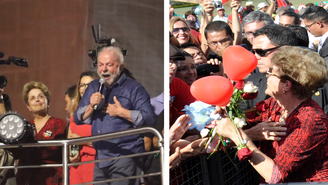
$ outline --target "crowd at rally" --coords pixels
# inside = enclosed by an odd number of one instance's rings
[[[68,88],[61,101],[66,101],[67,119],[54,118],[49,111],[50,102],[59,100],[52,100],[50,91],[44,83],[35,81],[25,84],[22,93],[24,103],[34,117],[30,122],[35,132],[32,141],[53,140],[60,140],[104,134],[148,126],[155,127],[162,133],[163,127],[163,95],[151,99],[143,86],[137,82],[130,71],[124,67],[124,61],[123,54],[120,48],[113,46],[105,46],[98,52],[97,65],[97,71],[84,71],[76,79],[77,83]],[[154,160],[158,160],[155,164],[155,172],[161,171],[158,155],[119,158],[122,156],[133,155],[158,148],[158,139],[152,134],[138,134],[136,135],[122,136],[117,138],[69,146],[69,162],[73,164],[77,162],[84,162],[96,160],[101,160],[95,163],[93,162],[69,167],[69,184],[77,184],[95,181],[103,181],[99,184],[124,185],[135,185],[141,183],[139,178],[129,179],[128,177],[139,175],[148,172]],[[24,168],[2,171],[0,183],[4,185],[27,184],[50,185],[63,184],[63,167],[37,168]],[[49,164],[61,164],[63,161],[62,146],[54,146],[50,147],[18,148],[5,150],[10,158],[14,158],[8,166],[15,165],[19,166]],[[4,89],[0,89],[0,116],[11,110],[11,103],[8,95],[4,93]],[[160,176],[144,178],[143,184],[160,184],[161,180]],[[123,178],[117,181],[109,182],[102,182],[117,178]],[[111,160],[105,160],[109,158],[116,158]]]
[[[229,62],[233,61],[224,60],[224,54],[230,46],[239,45],[253,53],[257,60],[257,67],[244,79],[245,83],[250,81],[258,87],[257,98],[240,103],[240,107],[245,111],[252,109],[262,103],[265,108],[263,112],[252,118],[248,117],[247,126],[240,128],[236,132],[234,124],[225,113],[225,107],[216,106],[216,113],[221,115],[222,119],[213,121],[216,133],[232,141],[224,147],[241,146],[249,149],[251,156],[248,161],[258,173],[261,182],[273,183],[290,182],[305,182],[328,181],[328,116],[327,70],[328,62],[328,5],[324,2],[317,3],[301,4],[297,10],[289,1],[278,2],[271,0],[269,6],[264,2],[259,3],[255,11],[253,1],[247,1],[243,9],[241,0],[233,0],[229,6],[224,6],[215,7],[211,0],[204,0],[201,5],[203,10],[199,16],[192,10],[188,11],[181,17],[176,15],[171,6],[169,23],[170,35],[170,60],[169,64],[170,90],[170,170],[178,167],[181,162],[193,156],[210,154],[207,141],[209,136],[202,138],[199,130],[191,129],[190,115],[186,115],[183,110],[185,106],[197,101],[191,94],[190,89],[194,82],[206,76],[217,75],[228,78],[222,61]],[[224,14],[226,7],[231,7],[231,15]],[[209,92],[205,92],[209,96],[216,96]],[[233,53],[237,56],[241,53]]]

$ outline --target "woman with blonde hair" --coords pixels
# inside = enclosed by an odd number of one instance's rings
[[[200,44],[196,38],[192,35],[191,30],[186,21],[183,19],[179,17],[173,17],[169,22],[170,34],[171,32],[172,36],[176,38],[180,44],[181,45],[187,43],[193,43],[199,46],[200,46]]]

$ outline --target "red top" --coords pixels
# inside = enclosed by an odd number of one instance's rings
[[[14,155],[15,159],[19,159],[19,165],[28,165],[51,164],[62,164],[62,146],[54,146],[52,147],[26,148],[20,149],[15,150]],[[55,185],[61,185],[62,183],[63,172],[61,167],[53,167],[51,168],[38,168],[28,169],[30,168],[22,169],[18,169],[17,176],[16,174],[17,185],[32,184]],[[66,129],[67,125],[66,121],[58,118],[50,117],[49,119],[39,132],[36,135],[34,139],[38,141],[45,140],[61,140],[66,139],[67,135]],[[32,119],[31,124],[33,125],[35,124]]]
[[[260,141],[260,150],[273,159],[279,170],[281,177],[277,182],[301,182],[324,181],[328,181],[328,142],[327,138],[328,134],[328,117],[315,101],[308,99],[300,104],[286,119],[286,125],[287,129],[286,134],[280,141]],[[258,117],[256,118],[254,122],[259,123],[267,120],[271,117],[272,121],[278,122],[282,111],[282,109],[278,104],[276,100],[271,97],[264,102],[270,107]]]
[[[93,135],[91,133],[92,125],[87,124],[81,125],[76,125],[76,124],[73,117],[70,117],[70,126],[71,132],[79,135],[83,137],[89,136]],[[81,157],[85,154],[91,155],[95,155],[96,154],[96,150],[92,147],[84,145],[80,151],[80,155]]]
[[[184,113],[185,112],[181,111],[184,107],[185,105],[189,105],[196,100],[191,94],[190,91],[190,87],[184,82],[180,79],[175,77],[172,80],[171,84],[170,82],[170,123],[172,123],[176,118]]]

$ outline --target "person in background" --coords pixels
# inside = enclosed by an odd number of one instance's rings
[[[264,2],[259,3],[258,6],[258,11],[259,11],[269,14],[269,15],[271,18],[274,11],[275,11],[276,1],[274,0],[270,0],[270,4],[269,6]]]
[[[186,52],[190,54],[193,58],[194,61],[196,65],[205,64],[206,64],[207,60],[205,55],[197,45],[189,43],[187,43],[182,45],[181,44],[180,49],[181,49]]]
[[[246,35],[247,40],[250,44],[249,48],[247,49],[251,50],[252,48],[254,36],[254,33],[259,29],[265,26],[270,24],[274,24],[272,17],[265,13],[260,11],[254,11],[250,13],[245,17],[244,17],[242,21],[245,37]]]
[[[177,71],[175,75],[175,77],[179,78],[180,79],[186,83],[190,86],[197,78],[197,74],[196,65],[194,61],[192,56],[188,53],[184,51],[182,51],[183,56],[184,54],[185,60],[180,60],[180,65],[178,66]]]
[[[124,61],[123,54],[120,48],[114,46],[102,47],[98,55],[97,73],[107,81],[99,93],[100,80],[95,80],[90,83],[85,91],[79,104],[74,114],[74,120],[77,125],[88,124],[92,124],[92,135],[106,134],[134,128],[138,128],[146,126],[152,127],[156,119],[153,108],[150,103],[150,99],[149,95],[143,86],[138,82],[128,77],[122,72],[124,68]],[[112,185],[124,184],[135,185],[140,183],[138,179],[126,179],[125,177],[140,175],[137,171],[138,167],[142,169],[144,164],[143,158],[136,158],[127,157],[108,161],[102,161],[95,164],[93,181],[99,181],[116,178],[123,178],[123,180],[106,183]],[[136,134],[107,140],[94,142],[93,145],[96,150],[96,159],[104,159],[140,153],[144,152],[145,147],[142,134]]]
[[[262,3],[259,3],[257,7],[258,11],[265,12],[267,11],[268,7],[268,5],[264,2],[260,2]]]
[[[279,24],[279,21],[280,17],[283,13],[288,11],[295,12],[295,8],[294,10],[291,6],[281,6],[283,7],[279,7],[277,10],[277,14],[275,18],[275,23],[278,24]]]
[[[245,17],[246,16],[253,11],[254,11],[254,5],[253,1],[247,1],[245,5],[245,9],[246,8],[241,14],[242,17]]]
[[[287,27],[289,28],[296,34],[298,42],[298,46],[302,46],[303,47],[308,48],[309,42],[308,32],[307,32],[306,28],[299,26],[295,25],[291,25]]]
[[[196,25],[194,21],[190,20],[185,20],[190,29],[191,33],[192,34],[194,39],[195,39],[197,43],[200,43],[201,36],[198,30],[200,30],[196,28]],[[177,45],[180,46],[180,45],[181,44]]]
[[[0,88],[0,115],[4,114],[6,112],[11,110],[11,104],[10,99],[8,95],[3,93],[4,92],[4,88]]]
[[[285,12],[281,15],[279,20],[279,24],[287,27],[291,25],[295,25],[299,26],[300,24],[300,18],[298,14],[294,12],[288,11],[286,12]]]
[[[202,37],[202,41],[201,48],[207,57],[210,55],[211,51],[220,56],[222,56],[223,52],[228,46],[233,45],[238,45],[242,43],[242,34],[238,11],[241,6],[241,0],[233,0],[231,2],[232,26],[232,30],[226,22],[220,21],[212,21],[212,16],[214,7],[210,1],[203,1],[203,7],[206,7],[206,17],[203,19],[205,20],[201,30]],[[227,30],[225,29],[227,25]],[[219,26],[219,28],[215,27]]]
[[[54,117],[49,114],[49,104],[51,97],[50,92],[46,86],[46,85],[40,82],[36,82],[32,81],[24,85],[22,94],[24,102],[29,110],[33,115],[34,119],[30,122],[35,128],[35,134],[34,140],[61,140],[66,139],[67,133],[67,124],[65,120],[59,119]],[[15,159],[19,159],[18,165],[30,165],[53,164],[57,164],[62,163],[62,146],[54,146],[52,147],[24,148],[15,150],[14,155]],[[22,169],[18,169],[16,176],[17,182],[18,185],[34,184],[53,185],[62,185],[63,175],[62,167],[53,167],[51,168],[42,168]]]
[[[184,114],[185,113],[181,110],[183,109],[185,105],[189,105],[196,100],[195,99],[191,94],[190,91],[190,87],[184,82],[180,79],[175,77],[177,70],[177,69],[180,65],[180,61],[185,59],[185,58],[180,49],[179,49],[172,44],[170,44],[170,52],[169,71],[170,93],[170,126],[172,125],[179,116]]]
[[[199,30],[200,26],[200,22],[197,15],[191,10],[189,11],[187,11],[184,15],[184,19],[186,20],[190,20],[195,22],[195,30]]]
[[[74,121],[74,111],[77,109],[78,105],[82,98],[85,91],[88,86],[92,81],[100,78],[96,72],[92,71],[85,71],[80,74],[79,80],[76,86],[76,92],[72,104],[72,108],[70,114],[70,118],[68,134],[67,138],[75,138],[91,136],[91,132],[92,126],[87,124],[81,125],[77,125]],[[89,163],[76,166],[70,166],[70,184],[76,184],[89,182],[93,182],[93,175],[94,167],[95,163]],[[96,150],[92,147],[92,143],[91,142],[81,145],[75,145],[78,149],[75,154],[72,150],[72,146],[70,146],[70,156],[69,158],[71,163],[78,162],[82,162],[95,160]]]
[[[208,44],[208,47],[216,54],[222,57],[223,54],[227,47],[233,45],[233,39],[234,35],[230,27],[227,23],[220,21],[215,21],[210,23],[206,26],[204,34]]]
[[[309,3],[305,4],[306,8],[313,6],[314,6],[314,3]]]
[[[328,34],[328,13],[324,8],[317,6],[312,6],[308,8],[307,8],[301,17],[303,20],[304,24],[308,31],[312,33],[315,37],[321,36],[321,38],[319,41],[318,48],[318,52],[323,59],[325,60],[326,66],[328,66],[328,38],[327,40]]]
[[[71,86],[70,86],[65,93],[65,97],[64,98],[66,103],[65,110],[67,113],[67,117],[66,119],[68,123],[70,121],[70,117],[74,112],[72,111],[73,101],[74,103],[74,98],[76,93],[76,89],[77,85],[75,84]]]
[[[223,6],[222,7],[216,8],[217,12],[217,14],[213,19],[213,21],[222,21],[227,23],[228,19],[228,15],[225,14],[225,10]]]

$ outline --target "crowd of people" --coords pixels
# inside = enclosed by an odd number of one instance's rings
[[[199,29],[189,27],[194,24],[182,17],[174,16],[174,9],[170,7],[170,71],[170,167],[172,171],[179,167],[180,163],[193,156],[209,154],[207,150],[202,149],[208,138],[201,138],[199,131],[194,129],[190,130],[189,116],[183,111],[184,107],[196,101],[190,92],[190,87],[196,80],[205,76],[216,75],[227,77],[223,64],[223,55],[227,48],[234,45],[240,45],[254,54],[258,63],[256,68],[245,78],[245,82],[249,81],[259,88],[256,99],[243,101],[240,106],[243,111],[251,110],[260,102],[264,102],[267,107],[257,118],[248,120],[248,125],[236,132],[233,123],[225,113],[224,108],[217,106],[217,112],[223,119],[212,122],[216,127],[216,132],[238,146],[242,145],[250,150],[253,156],[248,161],[258,173],[259,181],[268,183],[328,181],[328,156],[326,152],[328,145],[328,108],[327,79],[328,31],[328,15],[326,3],[321,2],[317,4],[301,4],[297,10],[289,1],[285,6],[278,7],[278,3],[272,0],[268,6],[265,2],[258,3],[256,11],[252,1],[247,1],[243,9],[241,0],[232,0],[229,5],[214,7],[211,0],[204,0],[201,5],[203,10],[200,15],[189,11],[187,15],[194,15],[193,20],[200,20]],[[227,7],[231,8],[231,15],[226,15],[224,11]],[[175,178],[173,173],[170,178]]]

